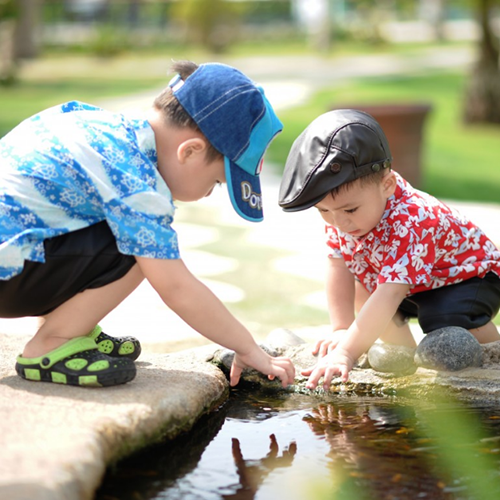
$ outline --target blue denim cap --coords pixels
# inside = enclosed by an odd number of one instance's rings
[[[262,201],[262,194],[259,176],[265,152],[275,136],[282,130],[283,126],[264,94],[263,90],[237,69],[218,63],[201,64],[185,81],[178,75],[171,80],[170,85],[174,94],[184,109],[196,123],[206,138],[224,157],[227,186],[232,204],[237,213],[247,220],[257,222],[263,220]]]

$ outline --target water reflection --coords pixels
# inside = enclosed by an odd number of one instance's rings
[[[292,441],[288,447],[284,449],[282,456],[278,456],[279,448],[275,435],[271,434],[269,437],[270,441],[269,452],[264,458],[258,460],[252,459],[245,460],[241,451],[240,443],[237,438],[232,438],[232,454],[239,478],[240,482],[240,486],[235,493],[227,495],[221,495],[224,500],[253,500],[259,488],[265,479],[273,469],[288,467],[292,465],[293,459],[297,451],[297,447],[296,443]]]
[[[341,471],[346,478],[351,478],[359,493],[358,498],[412,500],[418,498],[426,498],[437,500],[454,498],[445,488],[442,475],[434,469],[432,462],[432,447],[421,447],[421,442],[415,429],[415,412],[412,408],[395,406],[394,408],[376,404],[339,406],[334,404],[321,404],[310,412],[304,419],[316,437],[325,439],[329,446],[330,468],[337,474]]]
[[[499,479],[500,405],[482,406],[463,406],[455,402],[406,400],[398,397],[339,396],[315,400],[311,396],[285,395],[279,398],[248,394],[233,399],[218,412],[207,417],[187,435],[144,452],[121,463],[118,468],[109,471],[95,500],[161,499],[204,500],[268,500],[285,497],[289,500],[363,500],[410,500],[418,499],[441,500],[500,499]],[[440,439],[449,433],[451,441]],[[465,465],[457,466],[457,456]],[[469,483],[476,489],[467,490]],[[462,418],[462,424],[452,428]]]

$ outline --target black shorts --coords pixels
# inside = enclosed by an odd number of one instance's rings
[[[439,328],[450,326],[458,326],[469,330],[483,326],[489,322],[498,313],[500,306],[500,278],[490,271],[484,278],[473,278],[454,285],[446,286],[412,295],[404,299],[399,308],[398,312],[407,318],[416,317],[424,333],[428,333]]]
[[[50,312],[77,294],[87,289],[102,287],[123,277],[135,264],[135,257],[122,254],[118,251],[115,239],[106,222],[101,222],[83,229],[46,240],[44,241],[46,263],[26,261],[22,272],[7,281],[0,280],[0,317],[11,318],[30,316],[41,316]]]

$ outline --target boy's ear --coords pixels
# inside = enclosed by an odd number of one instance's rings
[[[184,163],[199,154],[204,154],[207,148],[207,144],[205,140],[201,138],[197,137],[193,137],[184,141],[178,146],[177,153],[178,160],[182,163]]]
[[[394,172],[390,171],[384,177],[382,180],[382,185],[384,192],[384,193],[387,197],[388,198],[393,195],[396,189],[397,185],[397,180],[395,175]]]

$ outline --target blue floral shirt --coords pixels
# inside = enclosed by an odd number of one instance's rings
[[[9,279],[22,271],[25,260],[44,262],[44,240],[106,220],[116,239],[119,251],[124,254],[163,259],[179,259],[177,236],[171,226],[175,209],[170,191],[158,171],[154,133],[146,120],[129,118],[88,104],[73,101],[46,110],[26,120],[0,140],[0,280]]]

